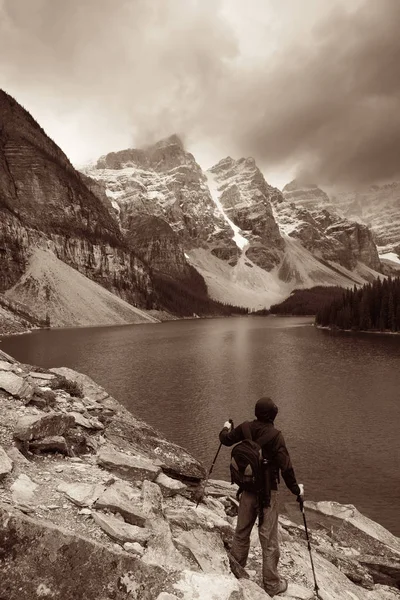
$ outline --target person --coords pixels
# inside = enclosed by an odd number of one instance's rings
[[[269,491],[260,495],[246,491],[240,494],[237,525],[231,549],[231,555],[244,568],[246,564],[250,546],[250,533],[260,511],[262,518],[259,525],[259,537],[262,549],[263,571],[263,583],[265,591],[271,596],[282,594],[288,587],[287,581],[279,576],[278,565],[280,554],[278,538],[278,517],[277,494],[280,471],[287,487],[296,496],[299,502],[303,500],[304,486],[297,483],[289,454],[282,433],[274,427],[274,421],[278,412],[276,404],[268,397],[261,397],[255,405],[255,420],[243,423],[234,429],[228,420],[219,435],[220,442],[226,446],[231,446],[249,437],[246,433],[250,432],[252,440],[256,442],[263,437],[262,454],[269,462]],[[262,502],[261,511],[258,503]]]

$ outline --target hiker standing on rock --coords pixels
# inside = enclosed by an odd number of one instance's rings
[[[237,524],[231,551],[232,556],[241,566],[245,568],[250,546],[250,535],[255,521],[259,516],[259,537],[262,549],[263,563],[263,583],[265,591],[271,596],[283,593],[288,587],[287,581],[278,575],[278,564],[280,555],[278,539],[278,516],[277,493],[280,471],[287,487],[297,497],[298,501],[303,500],[304,486],[297,484],[290,458],[282,433],[274,427],[274,421],[279,409],[269,397],[263,397],[255,404],[255,413],[256,419],[251,422],[245,422],[234,428],[228,420],[219,435],[220,442],[227,446],[238,445],[232,450],[231,467],[232,481],[238,484],[240,499]]]

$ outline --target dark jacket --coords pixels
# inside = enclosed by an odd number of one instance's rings
[[[300,489],[297,483],[295,475],[282,433],[274,427],[273,422],[263,422],[257,419],[249,423],[252,438],[255,442],[262,437],[266,436],[267,442],[263,444],[262,451],[265,458],[272,462],[275,467],[272,472],[271,489],[276,490],[280,471],[287,487],[297,497],[300,493]],[[221,443],[226,446],[231,446],[247,438],[243,432],[243,423],[230,431],[226,427],[220,432],[219,437]]]

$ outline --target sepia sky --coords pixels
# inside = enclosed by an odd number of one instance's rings
[[[0,85],[28,109],[76,166],[110,151],[147,144],[177,132],[205,169],[224,157],[254,156],[270,183],[281,187],[297,174],[325,185],[359,186],[400,178],[400,0],[0,0]]]

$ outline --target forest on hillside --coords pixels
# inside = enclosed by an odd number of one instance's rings
[[[389,278],[384,280],[378,279],[360,288],[355,287],[343,292],[342,296],[319,310],[316,315],[316,325],[348,330],[400,332],[400,278]]]
[[[305,316],[314,315],[335,299],[341,298],[345,288],[329,286],[317,286],[307,289],[297,289],[293,291],[289,297],[282,302],[271,306],[269,312],[272,314],[282,315]],[[259,311],[255,314],[262,314],[262,311]],[[265,315],[268,311],[264,311]]]

